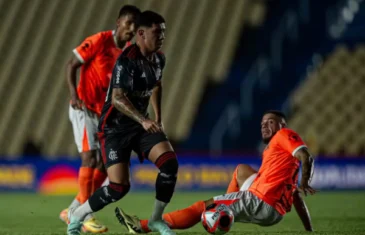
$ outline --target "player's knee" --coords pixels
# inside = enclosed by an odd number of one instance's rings
[[[109,194],[105,196],[109,196],[113,202],[120,200],[122,198],[129,192],[130,188],[130,184],[128,183],[122,184],[118,184],[113,182],[109,182],[109,185],[105,188],[107,188],[107,191],[104,191],[105,194]]]
[[[95,168],[99,170],[101,172],[106,173],[106,171],[103,161],[97,161],[96,164]]]
[[[97,160],[95,151],[89,151],[87,152],[83,152],[80,154],[82,163],[80,164],[84,167],[86,167],[95,168],[97,164]]]
[[[177,176],[179,165],[177,159],[176,153],[171,151],[163,153],[158,159],[157,159],[155,163],[158,168],[159,168],[160,172],[165,174],[167,176],[176,178]]]
[[[244,164],[239,164],[236,169],[237,169],[237,180],[242,181],[244,181],[253,174],[257,172],[257,171],[248,165]]]

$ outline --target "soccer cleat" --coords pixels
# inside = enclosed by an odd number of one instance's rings
[[[171,230],[168,226],[165,221],[162,220],[154,221],[149,220],[148,222],[148,226],[150,230],[154,232],[158,232],[162,235],[176,235],[176,233]]]
[[[108,231],[108,228],[93,217],[89,219],[88,220],[83,222],[82,231],[88,233],[103,233]]]
[[[63,210],[62,210],[59,216],[60,220],[67,224],[69,223],[68,217],[68,213],[69,209],[67,208]]]
[[[117,207],[115,210],[115,214],[119,222],[124,226],[125,226],[130,234],[135,234],[144,233],[144,232],[141,227],[140,220],[135,216],[131,216],[127,214],[121,209]]]
[[[80,235],[81,233],[81,228],[83,224],[77,217],[71,215],[71,211],[69,209],[68,213],[68,217],[70,221],[67,228],[67,235]]]

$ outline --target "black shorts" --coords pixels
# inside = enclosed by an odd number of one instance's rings
[[[137,153],[139,159],[141,163],[143,160],[148,158],[149,153],[153,146],[159,143],[164,141],[168,141],[167,136],[163,132],[155,133],[149,133],[142,129],[132,130],[127,132],[121,133],[113,133],[111,134],[99,133],[99,138],[101,147],[101,151],[104,164],[106,168],[112,165],[119,163],[126,163],[130,162],[130,159],[132,150]]]

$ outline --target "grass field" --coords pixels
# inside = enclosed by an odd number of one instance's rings
[[[42,196],[34,194],[0,194],[0,234],[56,234],[66,234],[66,226],[58,218],[59,212],[70,203],[72,197],[50,196]],[[315,234],[326,234],[331,235],[335,234],[354,235],[365,234],[365,192],[322,192],[317,195],[312,197],[307,197],[306,201],[310,209],[315,230]],[[126,230],[121,227],[114,216],[114,209],[117,204],[130,213],[134,213],[143,218],[149,216],[152,210],[153,194],[147,193],[138,193],[132,192],[119,203],[110,205],[96,215],[99,219],[109,226],[109,232],[106,234],[126,234]],[[262,234],[308,234],[303,231],[302,225],[294,211],[286,216],[280,224],[272,227],[261,227],[254,225],[236,223],[229,234],[261,235]],[[168,208],[168,211],[188,206],[197,200],[209,198],[218,193],[181,193],[177,192]],[[200,223],[194,227],[185,231],[178,231],[179,234],[206,234]]]

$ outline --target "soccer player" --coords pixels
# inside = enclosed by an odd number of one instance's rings
[[[69,117],[72,124],[75,141],[81,157],[82,163],[79,172],[79,193],[69,207],[60,213],[60,219],[67,223],[68,219],[67,213],[69,209],[74,209],[85,202],[94,191],[101,186],[106,178],[106,173],[99,155],[99,141],[97,135],[97,130],[98,122],[104,102],[114,64],[124,48],[130,45],[130,40],[135,36],[135,21],[141,11],[136,7],[131,5],[125,5],[120,9],[116,24],[116,29],[108,31],[100,32],[85,39],[78,47],[73,50],[73,55],[67,65],[67,81],[71,96],[69,112]],[[83,229],[86,232],[99,233],[107,231],[107,228],[96,220],[91,213],[85,219]],[[76,90],[76,72],[81,67],[80,80]]]
[[[157,13],[150,11],[141,12],[137,25],[136,43],[127,48],[118,59],[114,67],[111,81],[99,124],[99,136],[101,144],[102,154],[110,184],[99,189],[82,205],[70,213],[70,223],[68,227],[68,235],[75,235],[80,233],[81,223],[87,215],[100,210],[110,203],[118,201],[126,195],[130,188],[130,175],[129,171],[131,150],[135,150],[141,162],[146,158],[157,166],[159,170],[156,181],[156,198],[153,212],[147,224],[150,230],[159,232],[164,235],[175,234],[162,219],[163,212],[173,195],[178,173],[178,161],[175,153],[163,130],[161,111],[162,83],[161,85],[162,74],[165,64],[165,55],[159,51],[165,38],[165,19]],[[156,121],[150,120],[147,111],[150,99],[154,110]]]
[[[270,226],[279,223],[285,214],[290,211],[293,203],[306,231],[313,231],[310,216],[305,203],[298,192],[313,194],[317,191],[309,186],[312,175],[314,161],[302,139],[292,130],[285,127],[287,126],[284,114],[278,111],[268,111],[263,116],[261,124],[262,139],[267,145],[263,153],[262,164],[258,172],[246,165],[238,165],[234,173],[226,194],[214,197],[205,201],[199,201],[187,208],[168,213],[163,216],[164,220],[168,223],[171,229],[186,229],[192,227],[200,221],[202,214],[205,210],[220,204],[227,204],[234,214],[236,222],[251,223],[257,224],[263,226]],[[118,219],[122,225],[126,226],[130,233],[145,233],[150,231],[147,225],[148,220],[139,220],[137,217],[128,215],[119,208],[116,208],[116,214]],[[302,165],[302,176],[299,188],[297,186],[299,167],[301,161]]]

